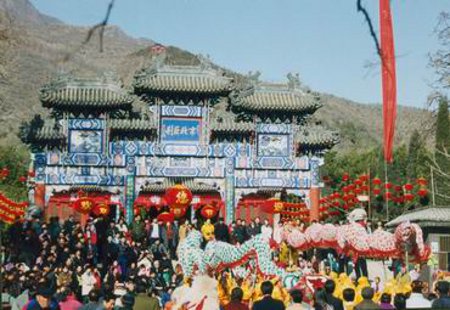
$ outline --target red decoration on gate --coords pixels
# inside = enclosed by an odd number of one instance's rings
[[[192,192],[186,186],[179,184],[178,184],[171,187],[166,190],[164,198],[169,207],[186,207],[191,203],[193,196],[192,197]]]
[[[182,218],[186,213],[186,208],[182,207],[173,207],[171,208],[170,209],[170,213],[172,213],[176,219]]]
[[[283,202],[278,198],[270,198],[265,201],[262,207],[263,212],[267,213],[272,214],[280,213],[283,209]]]
[[[78,212],[84,214],[88,214],[92,209],[95,205],[95,201],[91,198],[87,197],[82,197],[78,199],[73,203],[73,208]]]
[[[218,211],[218,209],[211,205],[205,205],[201,210],[201,212],[200,212],[203,218],[210,219],[217,215]]]
[[[104,203],[97,203],[94,207],[92,211],[96,216],[105,216],[109,214],[110,210],[110,206]]]
[[[171,213],[164,211],[157,216],[157,220],[161,222],[167,223],[168,222],[173,222],[175,217],[173,213]]]

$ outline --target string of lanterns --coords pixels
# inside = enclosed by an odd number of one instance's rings
[[[342,175],[341,181],[338,187],[334,189],[333,193],[323,197],[319,201],[320,220],[324,220],[332,216],[339,216],[354,208],[363,202],[367,202],[373,200],[381,202],[391,202],[399,206],[412,205],[417,203],[424,204],[429,193],[427,187],[428,183],[426,179],[422,177],[413,182],[408,182],[404,184],[395,184],[388,182],[383,183],[381,179],[377,177],[370,180],[369,175],[363,174],[353,180],[347,172]],[[325,184],[330,183],[330,178],[326,175],[323,179]]]

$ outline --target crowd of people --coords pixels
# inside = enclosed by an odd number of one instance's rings
[[[2,302],[15,310],[59,309],[64,310],[129,309],[146,310],[171,309],[171,293],[179,286],[188,284],[177,261],[177,244],[186,237],[190,230],[196,229],[201,231],[206,242],[212,238],[239,245],[258,234],[262,234],[269,239],[277,239],[277,226],[273,227],[267,220],[256,218],[249,223],[239,219],[228,226],[221,218],[214,225],[211,221],[199,222],[165,223],[152,219],[143,219],[138,215],[129,226],[122,217],[117,221],[110,221],[103,217],[91,218],[83,225],[71,217],[62,223],[57,217],[45,222],[40,218],[19,221],[9,227],[3,238],[1,274]],[[332,250],[315,249],[301,254],[282,243],[274,253],[273,261],[287,269],[301,270],[306,274],[321,274],[329,279],[323,286],[317,288],[312,298],[306,298],[304,290],[295,289],[288,292],[278,280],[262,278],[256,283],[232,282],[223,287],[221,279],[231,277],[230,273],[216,275],[219,282],[218,289],[222,308],[226,310],[235,309],[335,309],[405,309],[410,304],[440,308],[450,307],[449,287],[447,281],[438,282],[436,288],[437,295],[429,294],[425,299],[417,280],[410,288],[400,292],[388,287],[399,285],[385,283],[382,290],[375,281],[372,285],[364,272],[357,274],[353,280],[349,275],[359,265],[352,266],[348,258],[340,257]]]

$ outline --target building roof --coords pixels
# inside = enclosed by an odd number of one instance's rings
[[[210,65],[204,64],[197,66],[171,66],[158,63],[154,63],[150,68],[144,69],[138,72],[135,76],[133,84],[138,93],[155,92],[165,92],[188,93],[213,94],[225,94],[230,92],[232,87],[232,79],[225,76],[223,72],[218,70],[213,69]]]
[[[105,75],[101,77],[90,77],[84,78],[78,77],[74,77],[70,75],[60,75],[55,79],[41,89],[40,98],[44,107],[64,109],[71,109],[74,107],[83,107],[81,108],[91,107],[96,109],[103,108],[112,108],[131,107],[134,98],[124,90],[117,79],[110,75]]]
[[[233,113],[227,110],[227,104],[223,102],[216,105],[213,110],[210,117],[210,128],[213,132],[230,133],[250,133],[254,131],[255,127],[252,122],[240,121],[236,120],[236,115]]]
[[[163,182],[149,183],[142,187],[140,193],[165,193],[166,189],[177,184],[173,180],[166,178]],[[191,179],[187,179],[182,183],[187,187],[194,193],[209,193],[218,192],[218,188],[215,186],[200,182],[196,182]]]
[[[54,141],[65,140],[66,138],[65,134],[63,133],[62,128],[58,125],[57,125],[55,120],[53,119],[49,119],[47,120],[46,120],[43,126],[37,130],[36,134],[34,137],[35,140],[44,142],[49,141]]]
[[[318,93],[312,91],[308,88],[302,86],[298,76],[291,73],[287,75],[288,79],[288,83],[265,83],[258,80],[260,73],[258,72],[248,75],[248,84],[243,84],[232,102],[234,105],[242,109],[252,111],[266,111],[292,112],[313,113],[322,106],[321,99]]]
[[[340,138],[338,132],[328,130],[318,125],[307,125],[299,127],[294,136],[294,141],[300,144],[300,146],[314,146],[319,147],[330,148],[339,142]]]
[[[113,119],[109,120],[109,126],[111,130],[120,131],[135,131],[144,132],[156,130],[157,126],[154,119],[147,119],[149,120],[143,119]]]
[[[406,212],[398,217],[392,220],[385,225],[388,227],[393,227],[398,225],[403,222],[408,221],[413,222],[418,224],[422,227],[450,227],[450,206],[444,207],[440,207],[434,206],[432,207],[427,207],[414,210]]]

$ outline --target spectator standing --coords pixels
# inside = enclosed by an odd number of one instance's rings
[[[261,229],[261,233],[265,239],[270,240],[272,238],[273,230],[271,226],[270,227],[269,222],[266,218],[264,221],[264,224]]]
[[[362,290],[361,294],[363,299],[364,300],[355,306],[355,310],[373,310],[380,309],[379,305],[372,300],[374,296],[374,290],[370,287],[364,287]]]
[[[450,305],[449,286],[449,282],[445,281],[440,281],[436,283],[436,290],[439,297],[435,300],[434,300],[432,304],[432,308],[443,309],[450,309]]]
[[[422,292],[424,288],[422,282],[418,281],[413,281],[412,284],[412,291],[410,297],[407,299],[406,303],[406,307],[409,308],[431,308],[431,305],[432,306],[430,301],[424,297]]]
[[[406,304],[406,299],[405,295],[401,294],[397,294],[394,298],[394,305],[396,310],[405,310],[407,309]],[[444,308],[442,309],[446,309],[448,308]]]
[[[65,297],[59,304],[60,310],[76,310],[80,309],[83,305],[82,303],[77,300],[75,295],[72,291],[71,289],[66,288],[64,292]]]
[[[261,284],[261,290],[263,297],[262,299],[254,303],[252,310],[283,310],[286,308],[285,307],[282,301],[272,298],[272,294],[274,287],[271,281],[266,281]]]
[[[380,302],[380,309],[387,310],[395,310],[395,308],[391,303],[391,299],[392,299],[390,294],[384,293],[381,295]]]
[[[239,287],[235,287],[231,292],[231,299],[230,303],[225,306],[223,310],[249,310],[248,306],[243,303],[242,302],[243,294],[243,290]]]
[[[345,310],[353,310],[355,306],[355,290],[352,288],[345,288],[343,291],[343,306]]]
[[[342,300],[339,299],[333,296],[334,291],[336,286],[334,281],[330,279],[326,281],[324,285],[325,291],[325,301],[329,304],[334,307],[334,310],[344,310]]]
[[[135,299],[135,303],[133,309],[134,310],[160,310],[159,302],[160,301],[156,298],[154,293],[148,294],[143,286],[138,286],[137,289],[137,295]]]
[[[227,226],[224,222],[224,220],[221,216],[218,221],[214,226],[214,231],[216,240],[230,243],[230,237],[229,230]]]
[[[307,310],[311,309],[309,305],[305,303],[303,303],[303,295],[301,291],[296,289],[290,292],[291,297],[292,301],[292,304],[287,307],[286,310]]]

